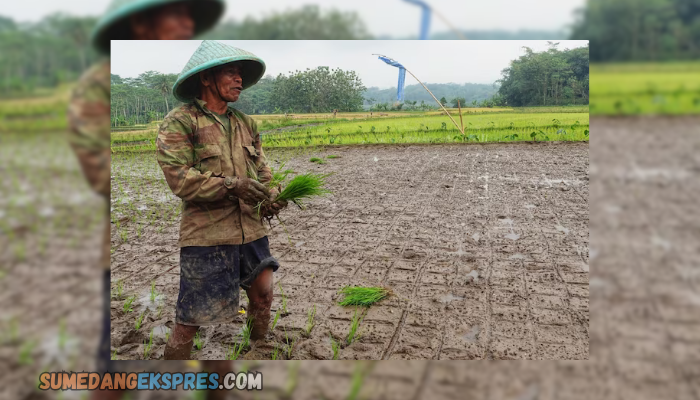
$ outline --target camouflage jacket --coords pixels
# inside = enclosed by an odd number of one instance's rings
[[[267,165],[256,123],[252,118],[229,106],[227,113],[230,119],[232,132],[228,132],[217,116],[205,107],[206,102],[197,99],[192,103],[183,105],[171,111],[165,118],[159,129],[157,141],[157,160],[173,193],[184,201],[180,230],[179,246],[209,246],[248,243],[268,235],[266,229],[253,208],[230,193],[225,184],[226,177],[255,177],[264,185],[272,180],[271,170]]]
[[[74,90],[70,101],[68,113],[69,121],[69,131],[68,140],[76,155],[86,178],[93,190],[104,197],[108,204],[110,196],[110,177],[111,173],[110,142],[110,65],[109,60],[105,60],[92,67],[82,75]],[[103,247],[101,265],[103,269],[110,269],[110,231],[109,216],[109,204],[106,205],[107,215],[103,240]]]

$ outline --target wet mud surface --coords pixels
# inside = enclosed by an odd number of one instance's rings
[[[283,348],[294,340],[291,359],[331,359],[330,337],[342,342],[348,333],[355,308],[337,306],[337,291],[345,285],[386,286],[395,294],[368,309],[360,326],[361,339],[339,350],[339,359],[456,359],[469,360],[554,359],[583,360],[589,357],[588,264],[588,143],[547,144],[342,147],[316,151],[313,156],[339,155],[321,166],[308,162],[309,154],[276,151],[267,153],[271,162],[287,160],[286,167],[302,172],[335,173],[328,179],[333,195],[310,201],[305,211],[290,207],[281,214],[290,235],[276,222],[270,232],[271,251],[282,265],[275,275],[275,296],[271,314],[282,308],[281,286],[288,309],[255,357],[268,360],[275,346]],[[123,218],[119,229],[128,231],[130,239],[124,244],[113,224],[112,286],[122,281],[124,296],[111,302],[112,347],[120,359],[142,359],[145,342],[154,328],[154,344],[150,359],[162,358],[166,331],[173,326],[179,283],[178,221],[173,218],[152,218],[141,215],[143,220]],[[244,314],[236,324],[201,327],[202,347],[191,355],[195,359],[222,359],[228,348],[238,341]],[[172,207],[179,199],[160,192],[160,185],[145,185],[131,191],[136,209],[153,210]],[[123,166],[113,160],[113,185],[139,171],[148,179],[158,179],[158,166],[147,156],[140,165]],[[307,312],[315,306],[317,310],[314,328],[306,335]],[[124,298],[136,294],[132,312],[123,312]],[[152,281],[161,300],[152,305],[148,297]],[[145,313],[141,327],[136,331],[135,320]],[[241,292],[241,309],[246,310],[246,296]],[[140,238],[134,234],[140,222]]]

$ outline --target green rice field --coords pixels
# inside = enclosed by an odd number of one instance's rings
[[[687,115],[700,113],[700,62],[669,62],[661,63],[593,64],[590,68],[591,75],[590,82],[590,110],[593,115]]]
[[[486,112],[466,111],[462,116],[464,136],[445,113],[439,112],[417,113],[413,112],[393,113],[389,116],[370,115],[366,113],[356,113],[339,118],[318,114],[306,119],[306,115],[283,118],[276,116],[255,116],[263,136],[265,148],[279,148],[347,145],[429,143],[471,142],[476,143],[524,141],[587,141],[589,136],[589,115],[587,106],[571,107],[553,107],[493,110]],[[126,130],[112,131],[112,152],[135,152],[154,151],[157,129],[153,123],[138,130]],[[449,110],[456,123],[460,124],[459,113],[455,110]]]

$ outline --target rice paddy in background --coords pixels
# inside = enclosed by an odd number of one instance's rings
[[[463,109],[464,136],[457,129],[448,116],[441,111],[420,112],[358,113],[338,114],[335,119],[332,114],[257,115],[253,117],[258,123],[265,147],[297,147],[372,144],[445,143],[472,142],[476,143],[526,141],[587,141],[589,133],[589,118],[587,106],[563,107],[539,107],[516,109],[505,108],[485,109]],[[155,151],[158,121],[134,130],[112,130],[112,152],[146,152]],[[457,109],[449,109],[451,115],[459,124],[459,115]]]
[[[591,75],[590,84],[590,110],[593,115],[687,115],[700,113],[700,62],[669,62],[661,63],[592,64],[590,68]]]

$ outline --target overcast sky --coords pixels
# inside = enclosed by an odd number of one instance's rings
[[[250,51],[264,60],[267,66],[266,73],[274,76],[291,71],[324,66],[356,71],[366,87],[377,86],[383,88],[397,86],[398,69],[381,62],[373,53],[383,54],[396,59],[423,81],[433,83],[492,83],[501,77],[500,72],[509,65],[510,61],[524,54],[523,45],[538,51],[547,49],[546,41],[388,41],[221,41],[227,44]],[[125,77],[133,77],[150,70],[166,73],[179,73],[202,41],[112,41],[112,73]],[[560,49],[586,46],[587,41],[560,41]],[[406,84],[415,84],[415,80],[407,74]]]
[[[585,5],[585,0],[489,0],[485,1],[445,0],[426,0],[430,5],[453,25],[462,29],[494,29],[517,30],[523,28],[546,30],[560,29],[574,22],[574,10]],[[312,0],[300,1],[278,0],[246,1],[240,0],[227,0],[226,18],[242,19],[247,16],[261,17],[274,11],[280,11],[290,8],[296,8],[303,4],[317,4],[324,8],[332,8],[358,12],[372,34],[396,36],[418,35],[421,12],[419,8],[401,0]],[[6,0],[0,10],[0,15],[9,16],[20,21],[35,21],[49,14],[59,11],[75,15],[99,15],[105,11],[111,0],[32,0],[16,1]],[[443,32],[450,28],[437,17],[433,17],[432,32]]]

